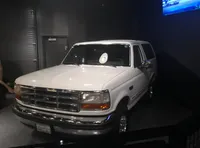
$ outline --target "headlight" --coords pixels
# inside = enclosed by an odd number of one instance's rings
[[[16,84],[14,87],[14,91],[16,95],[16,98],[19,99],[20,99],[21,95],[21,89],[20,85]]]
[[[83,92],[81,96],[81,105],[82,103],[81,108],[83,110],[105,110],[110,108],[110,96],[108,91],[102,91],[100,92]]]

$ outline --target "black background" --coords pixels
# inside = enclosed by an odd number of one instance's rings
[[[0,5],[0,17],[1,21],[0,26],[0,57],[3,61],[6,79],[12,80],[21,75],[32,71],[31,69],[27,70],[28,65],[23,61],[25,57],[32,57],[36,51],[38,58],[37,68],[40,69],[44,67],[43,62],[42,36],[49,35],[67,35],[69,40],[69,46],[76,42],[88,40],[111,39],[138,39],[151,41],[157,53],[159,68],[159,88],[160,88],[167,93],[173,94],[176,100],[193,109],[198,109],[200,95],[198,91],[200,90],[199,84],[200,70],[199,66],[200,60],[200,11],[195,11],[167,16],[162,16],[162,4],[161,0],[83,0],[33,0],[18,0],[17,2],[9,1],[2,1]],[[29,8],[34,10],[35,21],[36,27],[33,33],[36,37],[36,49],[26,48],[25,46],[30,42],[21,37],[28,34],[24,21],[19,21],[22,15],[23,10]]]

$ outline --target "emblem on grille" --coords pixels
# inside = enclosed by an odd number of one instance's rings
[[[56,89],[53,89],[47,88],[47,91],[52,92],[57,92]]]

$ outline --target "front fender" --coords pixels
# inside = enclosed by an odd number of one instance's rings
[[[119,103],[126,97],[126,98],[130,98],[130,97],[127,90],[129,89],[123,89],[120,87],[118,88],[117,88],[111,92],[111,96],[112,100],[110,101],[112,102],[111,105],[112,103],[111,107],[113,111],[115,111]]]

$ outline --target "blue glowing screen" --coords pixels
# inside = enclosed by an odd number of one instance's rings
[[[195,10],[200,9],[200,0],[162,0],[163,14],[166,15],[170,15],[183,12],[191,11]]]

